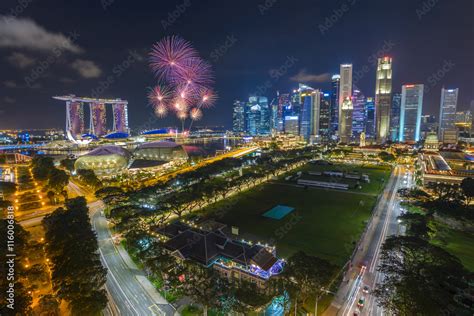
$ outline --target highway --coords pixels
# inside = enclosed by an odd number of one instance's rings
[[[383,310],[376,303],[375,298],[369,293],[384,276],[376,270],[378,265],[381,248],[387,236],[400,233],[402,228],[399,223],[397,217],[401,214],[400,201],[397,196],[398,188],[411,186],[411,175],[409,170],[401,166],[395,167],[389,180],[374,210],[372,221],[368,225],[364,234],[351,260],[349,268],[345,275],[342,283],[331,305],[323,315],[353,316],[354,315],[383,315]],[[358,306],[359,301],[362,297],[364,302],[363,306]],[[368,293],[364,293],[364,286],[369,288]]]

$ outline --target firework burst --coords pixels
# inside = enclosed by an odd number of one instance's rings
[[[155,114],[159,117],[163,117],[172,111],[181,121],[184,129],[184,122],[187,118],[191,119],[190,129],[193,121],[201,119],[203,115],[202,108],[207,108],[213,105],[216,100],[216,96],[210,87],[213,83],[213,74],[211,65],[200,58],[197,52],[190,43],[177,36],[169,36],[154,45],[150,54],[150,66],[161,84],[149,92],[148,96],[150,103],[154,106]]]
[[[158,77],[162,79],[176,75],[176,71],[182,71],[186,64],[193,58],[198,58],[198,53],[192,46],[190,42],[186,41],[179,37],[175,36],[168,36],[163,39],[154,45],[150,54],[150,66]]]

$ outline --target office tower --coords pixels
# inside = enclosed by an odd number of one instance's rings
[[[300,130],[300,134],[305,140],[309,140],[311,133],[312,135],[313,125],[315,121],[313,117],[315,113],[318,117],[319,115],[319,109],[315,109],[314,106],[319,106],[319,100],[316,105],[316,91],[312,88],[302,84],[300,84],[298,90],[300,98],[301,109],[300,114],[300,125],[299,123]],[[317,123],[319,125],[319,118]]]
[[[339,94],[340,78],[340,74],[336,74],[332,76],[331,97],[331,135],[335,135],[336,134],[338,130],[339,118]]]
[[[378,58],[378,62],[376,74],[376,91],[375,102],[376,124],[376,139],[379,144],[386,142],[388,140],[390,128],[390,120],[392,84],[392,58],[388,57]]]
[[[271,131],[272,133],[277,131],[278,129],[278,106],[277,99],[273,99],[271,103],[270,102],[271,116]]]
[[[319,126],[317,131],[316,128],[313,132],[315,136],[317,136],[318,141],[324,142],[328,141],[330,136],[331,120],[331,94],[320,91],[319,105],[319,113],[318,118],[315,112],[313,117],[319,121]]]
[[[352,114],[353,110],[352,97],[352,64],[342,64],[340,67],[340,76],[339,99],[339,125],[338,127],[340,142],[344,143],[348,143],[351,141],[352,133]]]
[[[443,87],[441,91],[440,113],[439,118],[439,123],[438,136],[439,140],[445,143],[449,144],[453,144],[457,143],[457,130],[455,125],[457,105],[459,89],[446,89]]]
[[[375,103],[374,98],[370,97],[367,97],[365,107],[365,115],[366,119],[365,126],[365,135],[366,139],[374,139],[375,137]]]
[[[421,116],[420,137],[422,139],[426,139],[427,136],[433,133],[437,135],[438,126],[438,122],[435,116],[433,115],[423,115]]]
[[[246,132],[246,127],[245,106],[245,102],[235,100],[233,106],[233,132],[238,134],[242,134]]]
[[[423,102],[424,84],[416,84],[414,85],[403,85],[402,88],[401,109],[400,120],[400,125],[399,142],[410,142],[412,141],[417,142],[420,140],[420,131],[421,117]]]
[[[299,135],[299,117],[297,116],[285,116],[284,121],[284,125],[285,133],[293,135]]]
[[[284,123],[285,109],[290,106],[290,95],[288,94],[278,94],[278,103],[277,124],[277,130],[281,132],[284,131]]]
[[[398,141],[399,137],[400,118],[401,102],[401,94],[399,93],[394,93],[393,95],[392,102],[390,120],[390,137],[392,142],[394,142]]]
[[[251,96],[248,103],[246,108],[247,128],[247,133],[252,136],[256,136],[269,135],[270,133],[271,113],[267,98],[259,96]]]
[[[366,99],[364,95],[358,90],[354,90],[352,99],[353,107],[353,111],[352,130],[354,139],[359,139],[361,133],[364,132],[366,123],[366,108],[365,110],[366,103]]]

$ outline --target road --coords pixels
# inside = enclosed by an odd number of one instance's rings
[[[102,203],[98,202],[90,207],[91,211],[91,219],[93,227],[97,234],[101,259],[104,265],[108,270],[107,281],[106,286],[112,298],[119,315],[174,315],[176,310],[162,298],[143,274],[131,261],[126,253],[122,252],[115,246],[111,236],[107,221],[102,214]]]
[[[356,250],[350,263],[350,266],[344,277],[343,281],[331,305],[323,315],[341,315],[345,316],[360,315],[383,315],[383,311],[376,303],[375,299],[370,292],[383,277],[376,269],[378,265],[381,248],[387,236],[400,233],[401,227],[397,218],[401,212],[400,201],[397,196],[398,189],[402,187],[411,186],[411,173],[404,166],[395,167],[389,180],[375,208],[373,218],[369,224]],[[358,307],[358,301],[364,297],[364,306]],[[369,286],[369,293],[363,293],[364,286]]]

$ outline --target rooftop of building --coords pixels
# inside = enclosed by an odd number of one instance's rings
[[[156,229],[156,232],[169,238],[165,243],[165,248],[173,252],[177,252],[183,258],[193,260],[205,266],[211,266],[216,260],[224,258],[246,267],[257,266],[262,270],[268,271],[277,263],[278,259],[262,245],[252,245],[234,240],[229,238],[218,228],[214,230],[206,230],[193,227],[178,221],[161,228]]]
[[[85,155],[86,156],[101,156],[114,155],[118,155],[126,157],[128,157],[130,154],[127,150],[119,146],[107,145],[109,146],[101,146],[94,149]]]

